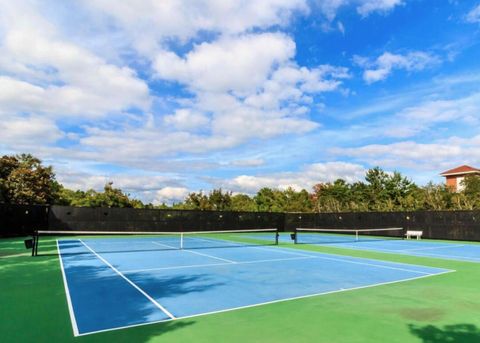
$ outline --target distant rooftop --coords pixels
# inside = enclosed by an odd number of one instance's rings
[[[462,165],[462,166],[449,170],[446,171],[440,174],[440,175],[445,176],[461,174],[478,173],[480,173],[480,169],[476,168],[466,165]]]

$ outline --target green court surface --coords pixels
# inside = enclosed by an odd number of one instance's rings
[[[5,342],[235,342],[400,342],[444,342],[480,343],[480,263],[465,262],[319,246],[301,245],[290,248],[434,267],[452,269],[456,272],[409,281],[277,303],[227,312],[77,337],[73,336],[61,270],[53,238],[47,238],[43,244],[44,249],[51,248],[51,253],[32,258],[24,248],[23,239],[0,239],[0,341]]]

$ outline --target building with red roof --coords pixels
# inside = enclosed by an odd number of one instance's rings
[[[480,175],[480,169],[471,167],[467,165],[465,165],[446,171],[439,175],[446,177],[446,184],[453,192],[461,191],[463,188],[462,182],[464,179],[466,177],[474,175]]]

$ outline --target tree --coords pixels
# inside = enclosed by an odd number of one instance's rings
[[[234,211],[256,211],[256,204],[254,200],[249,196],[245,194],[236,194],[231,197],[231,209]]]
[[[208,196],[208,201],[212,210],[217,210],[222,211],[231,210],[231,206],[232,202],[231,197],[232,193],[230,192],[223,192],[221,188],[219,189],[215,189],[210,192]]]
[[[204,193],[200,191],[199,193],[193,192],[188,194],[184,202],[184,205],[185,209],[209,210],[211,209],[208,198]]]
[[[285,204],[285,199],[284,195],[281,191],[277,190],[273,190],[267,187],[263,187],[265,188],[260,189],[254,197],[254,199],[258,211],[271,212],[282,212]]]
[[[98,192],[92,189],[85,191],[78,190],[74,191],[62,187],[59,193],[59,198],[56,204],[64,205],[86,207],[127,207],[144,208],[145,206],[140,200],[134,199],[130,199],[129,195],[124,193],[121,189],[113,187],[113,182],[109,182],[105,184],[103,192]]]
[[[289,212],[309,212],[312,210],[313,206],[311,199],[311,197],[307,191],[303,189],[298,192],[293,189],[289,187],[283,192],[285,201],[285,204],[282,211]]]
[[[46,167],[42,165],[41,160],[29,154],[22,154],[14,156],[4,156],[0,158],[0,201],[19,204],[52,204],[58,196],[58,193],[61,187],[59,183],[55,180],[55,175],[51,166]]]

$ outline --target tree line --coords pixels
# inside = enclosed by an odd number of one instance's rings
[[[178,209],[236,211],[297,212],[346,212],[391,211],[442,210],[471,210],[480,209],[480,177],[472,176],[464,179],[462,192],[453,192],[444,185],[430,183],[424,186],[419,186],[398,172],[388,173],[378,167],[368,170],[363,181],[349,183],[342,179],[338,179],[333,182],[318,183],[309,191],[305,190],[261,188],[255,195],[237,194],[220,189],[214,189],[207,193],[202,191],[189,193],[183,201],[172,205],[144,203],[119,189],[114,187],[112,182],[107,183],[102,191],[90,190],[85,191],[68,189],[58,182],[52,167],[43,165],[41,160],[29,154],[7,155],[0,158],[0,203],[31,204],[50,204],[89,207],[171,208]]]

